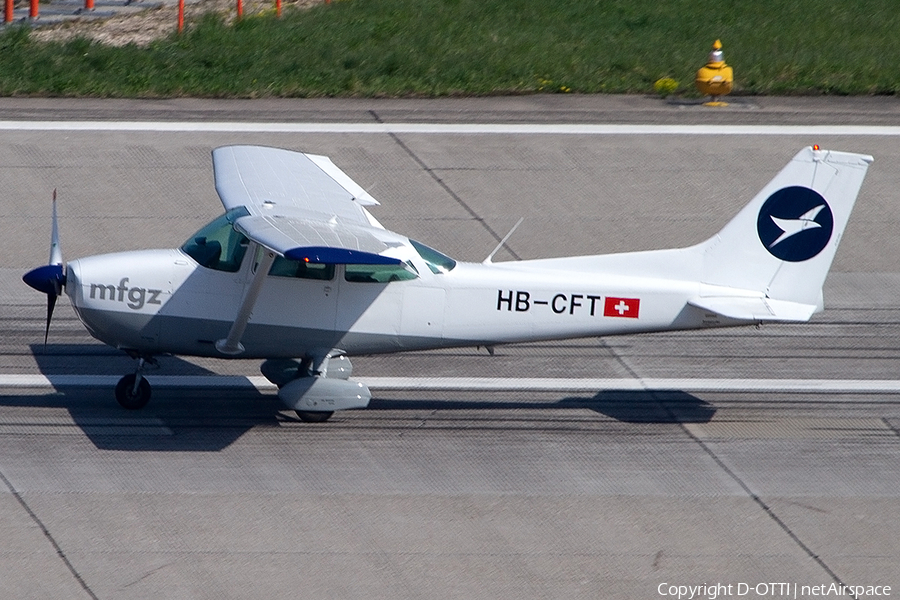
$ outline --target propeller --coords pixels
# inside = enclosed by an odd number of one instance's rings
[[[49,264],[31,270],[23,276],[23,281],[31,287],[47,295],[47,317],[44,343],[47,343],[52,316],[57,300],[66,284],[66,275],[60,246],[57,217],[56,191],[55,188],[53,194],[51,244]]]

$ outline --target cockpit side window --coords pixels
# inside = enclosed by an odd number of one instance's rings
[[[434,249],[414,240],[409,240],[420,256],[426,263],[429,269],[435,274],[439,274],[446,273],[452,270],[457,264],[455,260]]]
[[[275,260],[269,272],[269,276],[288,277],[292,277],[305,279],[326,280],[332,280],[335,272],[335,266],[331,264],[308,263],[304,261],[294,260],[278,256]]]
[[[202,228],[181,247],[183,251],[204,267],[219,271],[234,272],[239,270],[249,242],[245,236],[234,229],[233,224],[236,219],[249,214],[245,207],[239,207],[229,211]]]

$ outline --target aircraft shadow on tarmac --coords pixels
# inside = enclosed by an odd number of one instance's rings
[[[300,421],[286,411],[274,393],[262,393],[252,387],[232,388],[193,388],[157,387],[149,404],[143,409],[132,412],[123,408],[115,401],[113,385],[98,385],[90,387],[74,387],[58,386],[52,391],[44,394],[24,393],[11,390],[0,394],[0,406],[17,406],[59,408],[67,410],[74,425],[99,449],[130,451],[182,451],[212,452],[227,448],[253,427],[276,427],[286,421]],[[80,356],[90,356],[90,365],[96,365],[97,355],[109,356],[103,363],[103,373],[128,373],[134,371],[134,361],[117,350],[93,344],[51,344],[46,350],[42,344],[32,344],[32,352],[41,373],[49,377],[64,374],[85,374],[85,371],[72,371]],[[151,382],[154,375],[216,376],[216,373],[177,357],[160,357],[161,370],[147,369],[146,374]],[[64,431],[52,417],[48,422],[48,430]],[[41,427],[31,427],[33,431],[41,432]]]
[[[155,388],[150,405],[139,411],[126,411],[115,402],[111,385],[92,387],[57,387],[54,391],[41,394],[11,390],[0,394],[0,406],[42,407],[66,409],[72,420],[43,419],[33,424],[16,422],[39,435],[42,430],[64,433],[68,428],[79,429],[99,449],[129,451],[215,452],[227,448],[252,428],[275,427],[297,423],[299,435],[305,427],[325,429],[342,426],[335,422],[322,425],[302,424],[283,406],[274,393],[262,393],[251,387],[235,389],[209,388]],[[678,390],[643,390],[639,391],[601,391],[592,396],[571,396],[549,401],[506,400],[410,399],[391,399],[388,392],[375,395],[367,411],[438,411],[581,410],[588,409],[623,423],[648,424],[705,423],[716,413],[715,407],[691,394]],[[32,349],[41,372],[48,376],[61,374],[61,358],[66,357],[71,374],[72,356],[96,355],[98,351],[109,352],[111,363],[105,373],[116,368],[127,374],[131,361],[114,350],[76,345],[54,345],[48,350],[36,343]],[[164,357],[162,373],[169,375],[213,376],[217,373],[175,357]]]
[[[367,410],[506,410],[516,409],[531,410],[572,409],[588,409],[624,423],[659,424],[694,423],[705,423],[711,420],[716,411],[714,406],[686,392],[678,390],[640,390],[636,391],[600,391],[592,397],[565,397],[560,400],[543,402],[509,401],[414,400],[402,399],[373,398]]]

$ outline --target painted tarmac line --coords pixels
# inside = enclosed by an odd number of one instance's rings
[[[557,135],[755,135],[838,136],[900,136],[900,126],[864,126],[842,125],[798,126],[782,125],[670,125],[630,124],[514,124],[376,123],[249,122],[119,121],[0,121],[0,130],[13,131],[102,131],[246,133],[415,134],[504,134],[527,135],[532,134]]]
[[[515,391],[578,392],[671,390],[705,392],[757,392],[900,393],[900,380],[830,380],[808,379],[703,379],[673,378],[475,378],[453,377],[362,377],[353,379],[365,384],[372,390],[469,391]],[[148,375],[147,379],[153,386],[163,388],[213,388],[256,389],[262,391],[274,391],[276,387],[261,376],[160,376]],[[8,374],[0,376],[0,388],[115,387],[120,375],[56,375]]]

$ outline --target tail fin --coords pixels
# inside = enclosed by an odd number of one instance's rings
[[[733,219],[715,236],[694,249],[703,252],[703,269],[701,293],[691,304],[732,318],[754,320],[774,320],[805,321],[822,307],[822,288],[872,157],[865,155],[822,150],[808,146],[799,152],[785,168]]]

